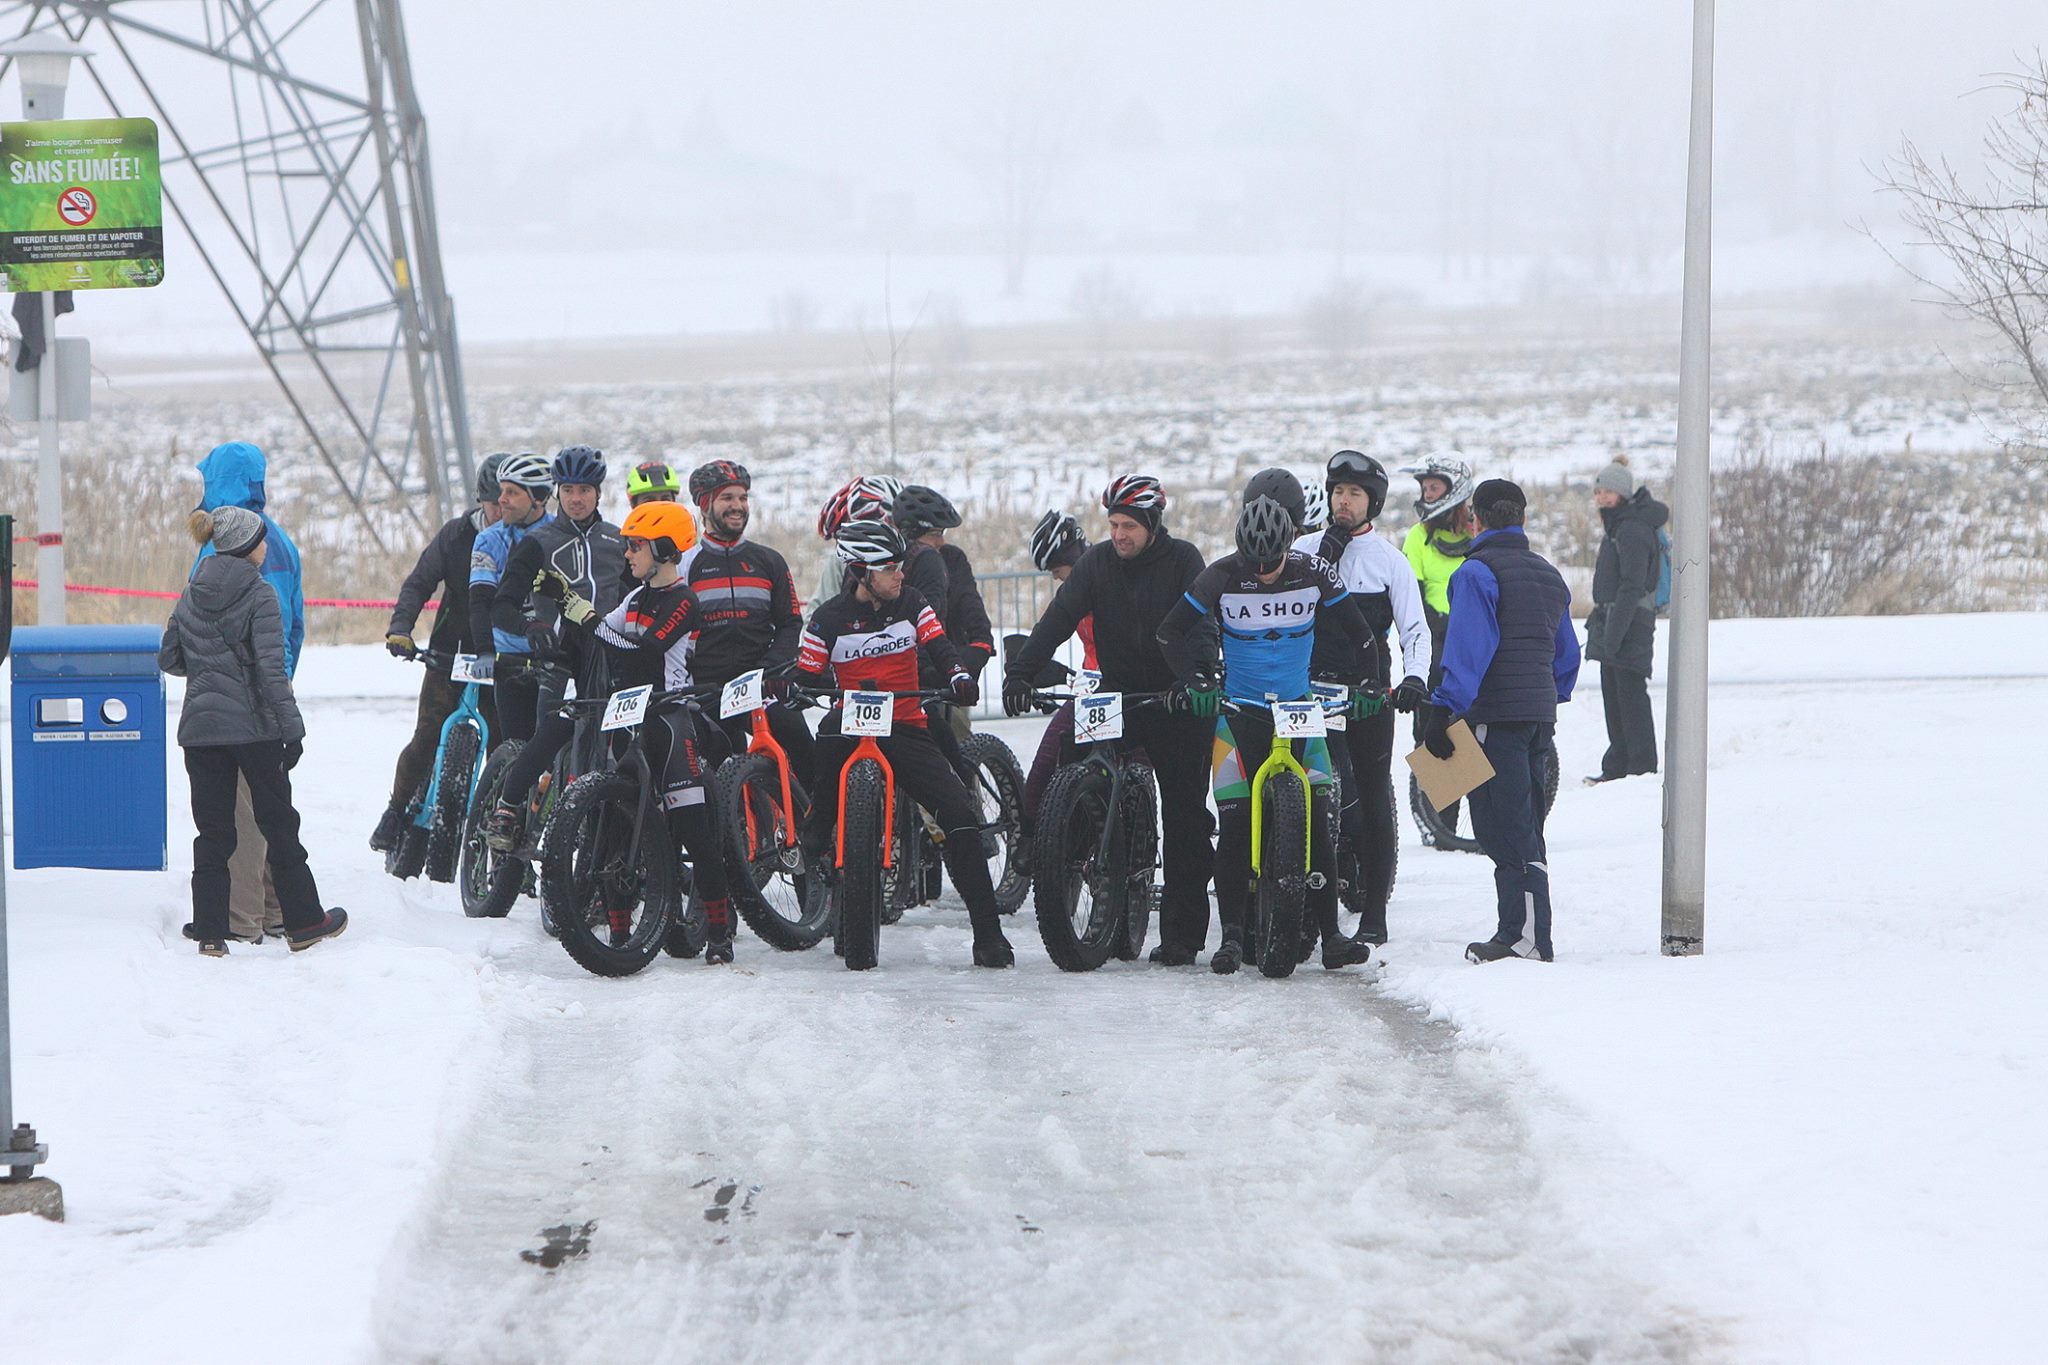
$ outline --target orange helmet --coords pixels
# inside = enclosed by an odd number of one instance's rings
[[[672,562],[698,542],[696,521],[687,507],[678,502],[647,502],[631,510],[620,529],[623,536],[648,541],[658,562]]]

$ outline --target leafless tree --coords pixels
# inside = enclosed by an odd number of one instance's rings
[[[859,325],[859,333],[872,377],[881,393],[884,406],[888,461],[890,473],[896,471],[898,451],[899,378],[904,354],[931,301],[928,292],[909,325],[899,333],[893,309],[893,274],[891,258],[885,254],[883,311],[886,347],[879,358],[870,344],[865,324]]]
[[[1940,278],[1914,267],[1889,248],[1885,251],[1951,314],[1986,327],[2003,343],[2004,359],[1969,376],[1994,395],[2019,444],[2038,459],[2048,452],[2048,62],[2038,51],[2025,69],[1996,76],[1986,90],[2010,96],[2014,106],[1990,124],[1981,143],[1981,164],[1959,169],[1945,157],[1929,157],[1908,138],[1877,172],[1881,186],[1899,197],[1911,247],[1933,249],[1947,268]]]

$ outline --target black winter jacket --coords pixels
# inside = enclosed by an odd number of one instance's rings
[[[438,586],[441,592],[440,604],[427,644],[436,653],[479,652],[471,637],[469,609],[469,582],[471,553],[482,522],[482,512],[473,511],[449,520],[427,545],[401,587],[386,633],[412,635],[421,611]],[[436,670],[445,677],[449,670],[445,667]],[[480,651],[489,654],[488,643]]]
[[[1016,656],[1006,661],[1006,674],[1032,678],[1050,661],[1054,650],[1074,633],[1082,619],[1094,615],[1096,652],[1105,690],[1128,692],[1164,691],[1177,680],[1156,638],[1162,622],[1206,566],[1202,553],[1190,543],[1175,539],[1162,526],[1142,552],[1126,562],[1107,539],[1089,548],[1078,561]]]
[[[945,542],[938,547],[946,572],[947,601],[940,613],[948,637],[969,673],[978,676],[995,651],[992,627],[969,560],[963,549]]]
[[[1657,531],[1668,522],[1669,509],[1651,496],[1647,488],[1638,488],[1632,498],[1600,512],[1606,530],[1597,557],[1592,584],[1593,609],[1587,620],[1587,658],[1649,675],[1652,669],[1656,590],[1659,566]]]
[[[158,662],[165,673],[189,679],[178,725],[178,743],[187,747],[226,746],[270,741],[295,742],[306,734],[286,669],[282,618],[275,593],[250,560],[237,556],[211,555],[200,559],[164,630]]]

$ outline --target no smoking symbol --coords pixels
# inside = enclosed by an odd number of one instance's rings
[[[97,213],[97,201],[93,194],[83,187],[73,187],[65,190],[60,196],[58,210],[65,223],[74,226],[82,226],[90,222]]]

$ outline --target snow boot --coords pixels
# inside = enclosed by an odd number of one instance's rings
[[[288,935],[291,951],[296,952],[301,951],[329,938],[337,937],[345,931],[348,923],[348,915],[344,909],[334,908],[325,912],[320,920],[303,928],[289,931]]]
[[[388,806],[381,816],[368,843],[373,851],[388,852],[396,848],[403,831],[405,812],[396,806]]]
[[[1151,950],[1148,960],[1153,964],[1174,967],[1189,966],[1195,963],[1197,956],[1196,951],[1166,944],[1162,942]]]
[[[1213,973],[1220,975],[1236,974],[1243,963],[1243,948],[1235,936],[1226,936],[1211,958],[1210,967]]]
[[[197,952],[201,955],[218,958],[228,956],[228,945],[220,938],[199,939]]]
[[[1371,947],[1366,943],[1355,938],[1334,935],[1325,938],[1323,947],[1322,964],[1326,970],[1335,970],[1368,962],[1371,955]]]
[[[1548,962],[1552,960],[1552,954],[1520,941],[1513,943],[1502,943],[1495,939],[1468,944],[1465,955],[1467,960],[1476,964],[1498,961],[1511,958],[1523,958]]]
[[[1013,947],[998,929],[991,937],[976,936],[972,952],[973,962],[976,967],[1001,969],[1013,966],[1015,958]]]

